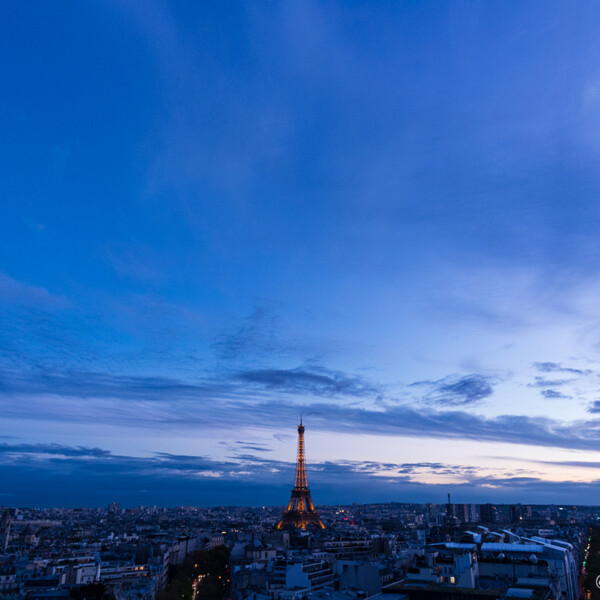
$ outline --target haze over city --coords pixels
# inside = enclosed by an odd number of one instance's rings
[[[308,478],[316,504],[364,502],[444,502],[449,491],[457,503],[502,502],[596,504],[600,488],[600,236],[600,79],[599,4],[591,2],[461,2],[251,2],[186,3],[151,1],[1,3],[0,10],[3,133],[0,138],[0,502],[5,506],[212,505],[284,505],[293,482],[298,420],[304,414]]]

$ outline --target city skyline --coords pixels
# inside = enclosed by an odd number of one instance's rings
[[[295,464],[295,429],[301,412],[307,427],[307,470],[317,504],[394,501],[443,503],[449,491],[458,503],[500,502],[594,504],[600,492],[600,339],[599,333],[600,49],[597,39],[600,5],[528,2],[370,3],[176,3],[150,0],[143,2],[6,4],[1,7],[4,135],[0,141],[0,505],[15,506],[196,505],[284,505],[289,498]]]

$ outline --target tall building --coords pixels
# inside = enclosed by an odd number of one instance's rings
[[[457,516],[456,511],[456,505],[451,503],[451,496],[449,492],[448,495],[448,501],[446,505],[445,506],[446,516],[449,517],[455,518]]]
[[[510,508],[510,519],[512,523],[522,520],[523,514],[523,507],[520,503],[515,505],[511,505]]]
[[[460,505],[460,517],[463,523],[467,523],[472,522],[471,515],[470,506],[472,505],[467,504],[464,504]]]
[[[11,523],[10,515],[8,509],[6,509],[0,518],[0,551],[4,552],[7,548],[10,536],[10,521]]]
[[[490,524],[496,523],[497,519],[496,508],[493,504],[488,503],[480,505],[480,519],[481,523],[485,523]]]
[[[324,525],[314,507],[307,481],[304,441],[304,433],[305,429],[301,421],[298,428],[298,439],[297,460],[295,478],[290,500],[276,529],[282,529],[288,526],[304,529],[308,526],[311,525],[324,529]]]

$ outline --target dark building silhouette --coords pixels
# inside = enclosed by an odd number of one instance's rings
[[[511,522],[516,522],[522,520],[523,516],[523,507],[520,503],[515,505],[511,505],[510,508],[510,516]]]
[[[489,503],[487,504],[482,504],[480,508],[480,521],[483,523],[490,523],[488,524],[496,523],[497,519],[496,507]]]
[[[304,443],[304,433],[305,429],[301,421],[298,428],[298,439],[297,460],[294,484],[291,494],[290,500],[276,529],[283,529],[289,526],[297,528],[306,529],[307,526],[312,525],[324,530],[324,525],[314,507],[307,481],[306,466]]]
[[[10,527],[11,521],[9,511],[7,508],[3,513],[0,519],[0,551],[4,552],[7,548],[9,542],[10,536]]]

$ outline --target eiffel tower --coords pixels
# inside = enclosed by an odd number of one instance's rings
[[[276,528],[280,530],[289,526],[304,529],[309,525],[313,525],[321,529],[325,527],[314,507],[307,481],[305,452],[304,445],[304,433],[305,429],[301,419],[298,428],[298,439],[297,460],[294,484],[291,494],[291,498],[283,515]]]

